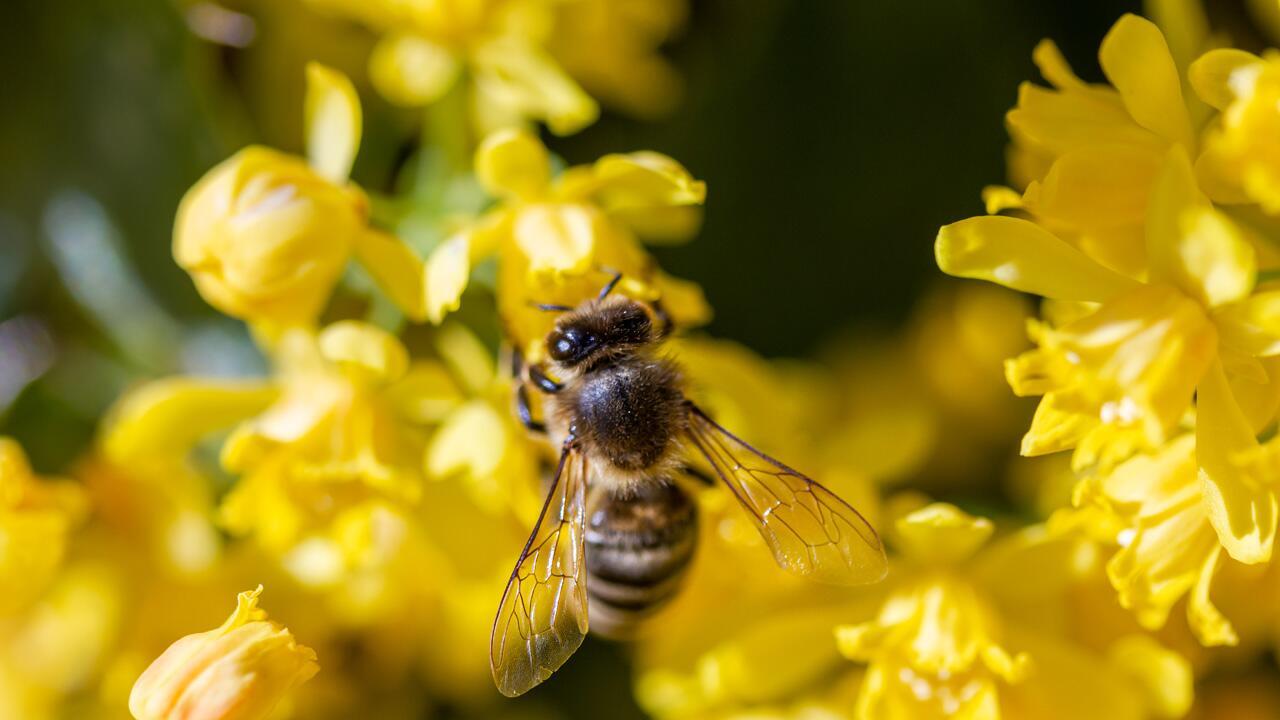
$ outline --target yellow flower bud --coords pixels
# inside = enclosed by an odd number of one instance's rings
[[[129,710],[137,720],[251,720],[267,717],[280,699],[289,691],[312,677],[319,669],[314,651],[298,644],[286,628],[267,620],[265,612],[257,608],[257,599],[262,590],[260,585],[256,590],[240,593],[237,608],[223,625],[215,630],[186,636],[178,640],[145,670],[134,686],[129,699]]]
[[[180,204],[176,222],[173,251],[177,263],[190,273],[201,295],[220,311],[245,320],[262,320],[283,324],[310,321],[320,312],[366,226],[368,201],[355,188],[338,186],[321,176],[301,159],[261,147],[248,147],[214,168],[189,191]]]

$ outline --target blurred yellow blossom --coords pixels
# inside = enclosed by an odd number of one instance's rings
[[[857,718],[900,719],[935,717],[998,718],[1000,685],[1022,681],[1031,660],[1024,654],[1013,654],[999,644],[998,627],[990,607],[977,591],[959,575],[948,572],[947,567],[968,559],[990,536],[994,527],[985,519],[969,517],[950,505],[930,505],[901,518],[895,526],[903,552],[926,569],[920,576],[899,586],[882,606],[876,621],[840,627],[836,633],[841,652],[851,659],[870,664],[857,705]]]
[[[397,338],[368,324],[342,320],[317,333],[298,329],[283,335],[274,349],[278,394],[274,403],[258,415],[237,426],[222,447],[222,466],[243,477],[223,500],[219,515],[227,528],[237,535],[252,535],[265,547],[280,554],[300,542],[309,530],[326,526],[338,513],[369,500],[414,501],[421,493],[421,461],[427,433],[403,413],[433,388],[412,386],[417,374],[410,366],[408,353]],[[307,556],[307,565],[327,563],[328,555]]]
[[[70,481],[57,478],[40,478],[35,476],[18,442],[6,437],[0,437],[0,617],[18,611],[40,596],[59,570],[73,531],[86,515],[89,507],[82,489]]]
[[[323,309],[331,291],[353,254],[409,317],[421,316],[421,276],[415,254],[399,241],[370,227],[368,201],[361,190],[346,180],[361,137],[361,112],[358,98],[348,79],[333,69],[311,63],[307,73],[306,128],[308,160],[258,146],[247,147],[208,172],[183,198],[175,223],[173,250],[176,262],[190,273],[203,298],[225,314],[276,328],[312,322]]]
[[[237,608],[221,627],[211,631],[187,636],[177,641],[149,666],[136,683],[129,699],[129,711],[139,720],[173,720],[179,718],[215,720],[256,720],[267,717],[282,697],[296,686],[307,681],[319,670],[315,654],[310,648],[298,644],[288,630],[266,618],[266,613],[256,606],[262,587],[257,590],[241,593],[237,601]]]
[[[599,113],[596,103],[558,64],[545,47],[556,20],[554,4],[541,0],[418,1],[380,0],[309,0],[318,9],[362,22],[380,35],[369,61],[369,74],[375,86],[390,102],[416,108],[436,102],[460,82],[466,83],[467,99],[479,129],[486,131],[534,120],[544,122],[557,134],[572,134],[594,121]]]
[[[1218,49],[1202,55],[1191,67],[1190,78],[1197,92],[1204,101],[1221,111],[1219,122],[1207,135],[1205,150],[1197,164],[1198,175],[1207,194],[1215,201],[1228,204],[1257,203],[1268,214],[1280,214],[1280,146],[1275,139],[1280,129],[1280,51],[1269,50],[1261,57],[1237,49]]]
[[[572,167],[552,179],[550,157],[536,137],[522,130],[507,130],[487,137],[476,153],[476,174],[483,187],[502,202],[498,206],[441,244],[426,261],[426,313],[436,323],[458,307],[474,266],[490,256],[499,256],[498,303],[505,330],[515,346],[533,357],[541,356],[541,344],[554,319],[534,306],[539,303],[574,305],[595,294],[613,272],[623,273],[622,291],[644,300],[662,299],[664,310],[683,326],[705,321],[709,312],[697,288],[663,274],[641,248],[636,236],[685,236],[695,227],[687,218],[705,198],[705,186],[671,158],[652,152],[605,156],[592,165]]]
[[[604,103],[639,117],[652,118],[670,112],[680,97],[682,81],[677,71],[657,50],[681,28],[688,12],[687,0],[574,0],[558,4],[556,12],[556,24],[549,40],[551,52],[571,76],[578,80],[587,91]]]

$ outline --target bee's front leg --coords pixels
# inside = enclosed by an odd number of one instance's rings
[[[555,394],[561,391],[564,387],[563,383],[558,382],[547,376],[540,366],[531,364],[528,368],[528,376],[530,381],[542,391],[549,394]]]
[[[542,435],[547,435],[547,429],[544,423],[533,418],[526,384],[522,383],[517,387],[516,398],[516,410],[519,421],[531,432]]]

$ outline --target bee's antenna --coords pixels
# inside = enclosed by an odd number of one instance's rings
[[[622,272],[615,272],[610,280],[601,290],[596,300],[603,300],[613,291],[622,279]]]
[[[539,310],[549,312],[568,312],[574,310],[575,308],[571,306],[559,304],[548,304],[530,303],[531,306]]]

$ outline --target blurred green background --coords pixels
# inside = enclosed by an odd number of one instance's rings
[[[1038,78],[1029,56],[1037,40],[1052,36],[1081,75],[1098,80],[1096,45],[1120,13],[1140,10],[1139,2],[987,0],[817,1],[713,0],[694,3],[687,29],[668,49],[687,81],[686,98],[673,117],[647,123],[611,114],[577,136],[547,142],[572,164],[610,152],[652,148],[678,159],[709,185],[705,227],[694,243],[655,251],[665,268],[702,284],[717,314],[709,330],[772,356],[808,355],[835,333],[853,326],[893,327],[937,276],[931,247],[939,225],[980,212],[979,189],[1004,180],[1004,113],[1014,102],[1019,82]],[[0,24],[0,267],[0,433],[18,437],[43,471],[62,470],[89,439],[97,418],[123,386],[141,377],[176,371],[241,374],[260,367],[238,323],[219,317],[204,304],[169,256],[175,206],[188,187],[212,165],[251,141],[299,150],[302,64],[313,55],[360,77],[369,39],[357,28],[304,16],[293,0],[238,4],[254,21],[245,48],[212,45],[189,32],[182,4],[164,0],[8,0],[6,22]],[[631,702],[617,649],[591,642],[582,656],[534,694],[580,718],[605,702]],[[363,86],[367,131],[355,178],[371,190],[388,190],[417,137],[412,114],[391,109]],[[1239,18],[1230,4],[1212,12]]]

